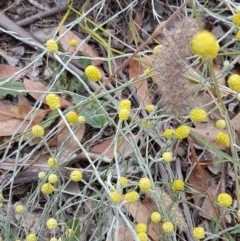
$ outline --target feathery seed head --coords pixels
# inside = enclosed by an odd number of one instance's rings
[[[118,114],[119,118],[119,119],[123,121],[128,120],[128,119],[130,115],[130,110],[126,109],[120,109]]]
[[[166,233],[172,233],[174,230],[174,226],[172,222],[168,221],[166,222],[164,222],[162,226],[162,228],[165,234]]]
[[[32,128],[32,133],[34,137],[40,138],[44,136],[44,129],[39,125],[34,125]]]
[[[207,116],[207,114],[205,110],[197,108],[194,108],[190,113],[190,117],[192,121],[197,122],[202,122],[206,120]]]
[[[151,187],[152,186],[151,182],[149,178],[141,178],[139,181],[139,186],[140,190],[144,192],[148,191]]]
[[[96,67],[92,65],[90,65],[86,67],[85,70],[85,74],[89,80],[95,82],[99,81],[102,77],[102,75],[99,69]]]
[[[49,39],[46,43],[46,47],[48,51],[48,52],[53,53],[58,51],[58,45],[54,39]]]
[[[240,27],[240,12],[238,12],[233,16],[232,21],[235,26]]]
[[[78,116],[76,112],[72,111],[71,111],[67,113],[66,117],[67,121],[71,124],[76,124],[78,121]]]
[[[155,223],[159,223],[161,220],[161,216],[159,212],[154,212],[152,213],[150,219],[151,217],[151,222]]]
[[[190,133],[190,128],[186,125],[182,125],[180,126],[176,129],[175,130],[175,137],[179,140],[180,140],[184,139],[188,137]]]
[[[78,182],[82,180],[83,175],[81,171],[77,170],[73,170],[70,175],[70,179],[74,182]]]
[[[223,132],[218,132],[215,138],[216,142],[222,145],[223,146],[229,147],[230,143],[229,135]]]
[[[172,186],[172,190],[174,190],[176,192],[183,191],[184,189],[184,182],[182,180],[178,179],[177,179],[173,181]]]
[[[217,120],[215,124],[215,127],[220,130],[222,130],[226,127],[226,123],[225,120],[221,119],[219,120]]]
[[[59,108],[60,106],[60,102],[59,97],[55,94],[49,93],[51,94],[47,94],[46,97],[46,103],[49,107],[51,110],[55,110]]]
[[[195,227],[193,230],[193,237],[197,239],[198,240],[203,239],[204,238],[206,234],[204,228],[202,227]]]
[[[220,193],[217,198],[217,200],[218,204],[222,207],[230,207],[232,205],[233,201],[232,196],[227,193]]]
[[[135,191],[131,191],[125,194],[125,198],[127,202],[132,203],[138,201],[139,197],[140,197],[138,193]]]
[[[228,84],[229,88],[237,92],[240,92],[240,75],[236,74],[232,74],[228,79]]]
[[[192,51],[196,54],[198,55],[204,60],[208,57],[212,58],[212,59],[216,58],[217,55],[220,47],[215,36],[211,32],[204,30],[203,30],[196,33],[191,42]]]

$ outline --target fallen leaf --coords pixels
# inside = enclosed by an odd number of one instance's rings
[[[149,97],[149,92],[148,87],[147,78],[145,78],[134,84],[131,85],[135,87],[136,87],[138,97],[143,106],[150,105],[152,104],[151,100]],[[129,63],[129,78],[131,79],[136,77],[140,75],[144,72],[144,69],[141,64],[134,60],[131,60]]]
[[[232,124],[237,133],[240,134],[240,111],[231,121]]]
[[[16,80],[24,76],[29,70],[19,71],[22,69],[19,67],[13,66],[2,64],[0,64],[0,77],[1,79],[10,77],[11,76],[15,74],[16,76],[13,78],[12,79]],[[19,72],[21,73],[16,74],[16,73]]]
[[[135,240],[131,231],[128,227],[119,227],[118,232],[118,238],[117,240],[113,239],[110,236],[108,240],[107,238],[107,241],[133,241]],[[114,236],[114,235],[115,234],[111,235]]]
[[[99,55],[97,51],[95,50],[83,40],[76,35],[71,30],[67,31],[68,29],[64,27],[61,27],[59,31],[60,36],[61,35],[64,33],[65,34],[61,37],[60,42],[64,50],[69,53],[74,53],[76,50],[77,49],[82,52],[87,54],[88,55],[93,58],[95,58],[99,57]],[[77,40],[78,44],[75,48],[71,47],[69,44],[72,39],[73,39]],[[99,65],[103,62],[99,60],[92,60],[92,61],[95,65]]]

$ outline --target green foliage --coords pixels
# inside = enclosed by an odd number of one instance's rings
[[[68,228],[73,230],[73,232],[71,236],[64,239],[64,241],[76,241],[80,240],[80,221],[77,219],[73,219],[67,222],[67,224]]]
[[[22,82],[19,82],[12,80],[9,81],[3,84],[0,84],[0,98],[3,97],[4,97],[8,94],[12,95],[13,96],[17,96],[18,92],[17,91],[24,89],[24,86]]]

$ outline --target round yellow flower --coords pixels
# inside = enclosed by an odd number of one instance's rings
[[[67,121],[71,124],[76,124],[78,121],[78,116],[76,112],[72,111],[71,111],[67,113],[66,116]]]
[[[182,180],[178,179],[177,179],[173,181],[172,185],[172,189],[176,192],[183,191],[184,189],[184,182]]]
[[[48,178],[48,182],[52,184],[53,184],[57,183],[58,179],[58,176],[55,174],[50,174]]]
[[[20,204],[16,206],[16,213],[18,214],[22,214],[24,212],[24,208],[25,209],[23,205]]]
[[[181,140],[188,137],[190,133],[190,128],[186,125],[182,125],[178,127],[175,131],[175,137],[180,140]]]
[[[69,43],[70,46],[75,48],[78,44],[78,41],[75,39],[71,39]]]
[[[196,54],[198,55],[204,60],[208,57],[212,58],[212,59],[216,58],[217,55],[220,48],[215,36],[210,32],[205,30],[196,33],[191,42],[192,51]]]
[[[52,94],[47,94],[46,97],[46,103],[49,107],[51,110],[55,110],[59,108],[60,106],[60,101],[58,96],[54,94],[50,93]]]
[[[159,56],[161,51],[162,45],[156,45],[153,49],[153,53],[155,56]]]
[[[36,235],[33,233],[31,233],[26,236],[26,241],[36,241],[37,239]]]
[[[162,228],[165,234],[166,233],[172,233],[174,230],[174,226],[172,222],[168,221],[166,222],[164,222],[162,226]]]
[[[46,225],[49,230],[53,230],[57,228],[58,227],[58,223],[56,219],[52,218],[49,218],[46,223]]]
[[[220,193],[217,198],[217,200],[218,204],[222,207],[230,207],[232,205],[233,201],[231,195],[230,195],[227,193]]]
[[[78,170],[73,170],[70,175],[70,179],[74,182],[78,182],[82,180],[83,176],[82,172]]]
[[[119,183],[123,186],[127,186],[129,182],[127,178],[122,176],[119,178]]]
[[[143,127],[147,129],[149,129],[151,127],[152,123],[150,120],[148,120],[142,119],[140,123],[142,126]]]
[[[163,161],[166,163],[168,163],[172,161],[173,157],[171,152],[164,152],[162,155]]]
[[[240,75],[236,74],[232,74],[228,79],[228,84],[229,88],[237,92],[240,92]]]
[[[46,175],[46,173],[42,171],[43,172],[39,172],[38,175],[39,180],[40,179],[44,179]]]
[[[137,235],[139,239],[139,241],[147,241],[148,240],[148,236],[147,233],[143,232],[138,233]]]
[[[74,230],[72,229],[67,229],[65,232],[65,236],[67,237],[71,237],[73,234]]]
[[[100,80],[102,76],[102,75],[99,69],[96,67],[92,65],[88,65],[90,66],[87,66],[85,70],[85,74],[90,81],[96,82]]]
[[[59,51],[58,50],[58,45],[54,39],[49,39],[46,43],[46,47],[49,53],[50,52],[51,53]]]
[[[236,35],[237,36],[235,36],[238,41],[240,41],[240,30],[239,30]]]
[[[125,194],[125,198],[127,202],[132,203],[138,201],[139,197],[140,197],[138,193],[135,191],[131,191]]]
[[[175,135],[175,130],[171,129],[166,129],[163,133],[164,138],[169,139],[173,138]]]
[[[240,13],[239,12],[237,13],[233,16],[232,21],[235,26],[240,27]]]
[[[58,159],[54,158],[49,158],[47,162],[48,166],[51,168],[57,167],[59,163]]]
[[[146,233],[147,232],[147,228],[146,224],[142,223],[138,223],[135,227],[136,232],[139,233],[143,233],[141,232]]]
[[[198,240],[199,240],[204,238],[206,233],[205,232],[204,228],[200,227],[195,227],[193,230],[193,237],[197,239]]]
[[[159,212],[154,212],[152,213],[150,219],[151,217],[151,222],[155,223],[159,223],[161,220],[161,216]]]
[[[39,125],[34,125],[32,128],[32,133],[34,137],[40,138],[44,136],[44,129]]]
[[[114,191],[110,192],[110,200],[113,204],[117,204],[121,202],[122,198],[122,194],[118,192]]]
[[[207,114],[205,110],[197,108],[194,108],[190,113],[190,117],[192,121],[198,122],[202,122],[206,120],[207,116]]]
[[[225,120],[221,119],[217,121],[216,121],[215,125],[217,129],[222,130],[226,127],[226,123]]]
[[[130,111],[127,109],[122,109],[120,110],[118,116],[119,114],[119,119],[123,121],[128,120],[128,119],[130,115]]]
[[[126,109],[130,111],[131,107],[131,101],[128,99],[124,99],[120,101],[119,104],[119,110]]]
[[[223,146],[224,146],[228,147],[230,144],[230,142],[229,135],[223,132],[218,132],[215,139],[216,139],[216,142],[222,145]]]
[[[48,183],[46,183],[41,186],[41,191],[44,195],[48,195],[53,193],[54,192],[54,188],[52,184]]]
[[[78,118],[78,122],[81,124],[85,124],[86,120],[87,119],[83,116],[81,114]]]
[[[144,192],[148,191],[151,187],[152,186],[151,182],[149,178],[141,178],[139,181],[139,186],[140,190]]]
[[[145,107],[146,111],[150,113],[154,111],[154,105],[146,105]]]

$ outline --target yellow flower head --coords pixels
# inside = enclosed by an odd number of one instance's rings
[[[38,178],[40,179],[44,179],[46,175],[46,173],[42,171],[38,173]]]
[[[218,204],[222,207],[230,207],[232,205],[233,201],[232,197],[227,193],[220,193],[217,198],[217,200]]]
[[[230,144],[230,142],[229,135],[223,132],[218,132],[215,139],[216,139],[216,142],[222,145],[223,146],[224,146],[228,147]]]
[[[78,122],[81,124],[85,124],[86,120],[87,119],[83,116],[82,115],[78,116]]]
[[[36,235],[33,233],[31,233],[26,236],[26,241],[36,241],[37,239]]]
[[[159,223],[161,220],[161,216],[159,212],[154,212],[152,213],[150,219],[151,217],[151,222],[155,223]]]
[[[136,232],[138,233],[142,233],[143,231],[143,233],[147,232],[147,228],[146,224],[142,223],[138,223],[135,227]]]
[[[215,36],[210,32],[205,30],[196,33],[191,42],[192,51],[196,54],[198,55],[204,60],[208,57],[212,58],[212,59],[216,58],[217,55],[220,48]]]
[[[140,123],[143,128],[149,129],[151,127],[152,123],[150,120],[148,120],[142,119]]]
[[[50,93],[52,94],[47,94],[46,99],[46,103],[49,107],[51,110],[55,110],[59,108],[60,106],[60,101],[58,96],[54,94]]]
[[[138,233],[137,235],[139,239],[139,241],[147,241],[148,240],[148,236],[147,233],[143,232]]]
[[[82,172],[78,170],[73,170],[70,175],[70,179],[74,182],[78,182],[82,180],[83,176]]]
[[[154,105],[146,105],[145,107],[146,111],[150,113],[154,111]]]
[[[240,41],[240,30],[239,30],[236,35],[237,36],[235,36],[238,41]]]
[[[202,227],[195,227],[193,230],[193,237],[197,239],[198,240],[203,239],[204,238],[206,233],[205,232],[204,228]]]
[[[233,16],[232,21],[235,26],[240,27],[240,12],[237,13]]]
[[[135,191],[131,191],[125,194],[125,198],[127,202],[132,203],[138,201],[139,197],[140,197],[138,193]]]
[[[222,130],[226,127],[226,123],[225,120],[221,119],[217,121],[216,120],[215,126],[217,129]]]
[[[240,75],[236,74],[232,74],[228,79],[228,82],[227,80],[229,88],[237,92],[240,92]]]
[[[110,192],[110,200],[113,204],[117,204],[121,202],[122,198],[122,194],[118,192],[114,191]]]
[[[85,74],[90,81],[96,82],[100,80],[102,76],[102,75],[99,69],[96,67],[92,65],[88,65],[90,66],[87,66],[85,70]]]
[[[46,223],[46,225],[49,230],[53,230],[57,228],[58,227],[58,223],[56,219],[52,218],[49,218]]]
[[[59,51],[58,50],[58,45],[54,39],[49,39],[46,43],[46,47],[49,53],[50,52],[51,53]]]
[[[25,209],[23,205],[20,204],[16,206],[16,213],[18,214],[22,214],[24,212],[24,208]]]
[[[163,133],[164,138],[169,139],[173,138],[175,135],[175,130],[171,129],[166,129]]]
[[[172,233],[174,230],[174,226],[172,222],[168,221],[166,222],[164,222],[162,226],[162,228],[165,234],[166,233]]]
[[[49,168],[53,168],[58,166],[59,162],[58,159],[54,158],[49,158],[47,162],[47,163],[49,167]]]
[[[75,48],[78,44],[78,41],[75,39],[71,39],[69,43],[70,46]]]
[[[41,186],[41,191],[44,195],[48,195],[53,193],[54,192],[54,188],[52,184],[48,183],[46,183]]]
[[[178,179],[177,179],[173,181],[172,186],[172,190],[174,190],[176,192],[183,191],[184,189],[184,182],[182,180]]]
[[[151,182],[149,178],[141,178],[139,181],[139,186],[140,190],[144,192],[148,191],[151,187],[152,186]]]
[[[155,56],[159,56],[161,51],[162,45],[156,45],[153,49],[153,53]]]
[[[40,138],[44,136],[44,129],[39,125],[34,125],[32,128],[32,133],[34,137]]]
[[[73,235],[74,231],[73,229],[67,229],[65,232],[65,236],[67,237],[71,237]]]
[[[182,125],[178,127],[175,131],[175,137],[180,140],[181,140],[188,137],[190,133],[190,128],[186,125]]]
[[[121,109],[118,114],[119,118],[119,119],[123,121],[128,120],[128,119],[130,115],[130,110],[126,109]]]
[[[72,111],[71,111],[67,113],[66,116],[67,121],[71,124],[76,124],[78,121],[78,116],[76,112]]]
[[[163,161],[166,163],[168,163],[172,161],[173,157],[172,158],[172,153],[170,152],[164,152],[162,155]]]
[[[197,122],[202,122],[206,120],[207,116],[207,114],[205,110],[197,108],[194,108],[190,113],[190,117],[192,121]]]
[[[48,178],[48,182],[52,184],[53,184],[57,183],[58,179],[58,176],[55,174],[50,174]]]
[[[131,107],[131,101],[128,99],[124,99],[120,101],[119,104],[119,110],[126,109],[130,111]]]
[[[119,183],[123,186],[127,186],[129,182],[127,178],[123,176],[122,175],[119,179]]]

